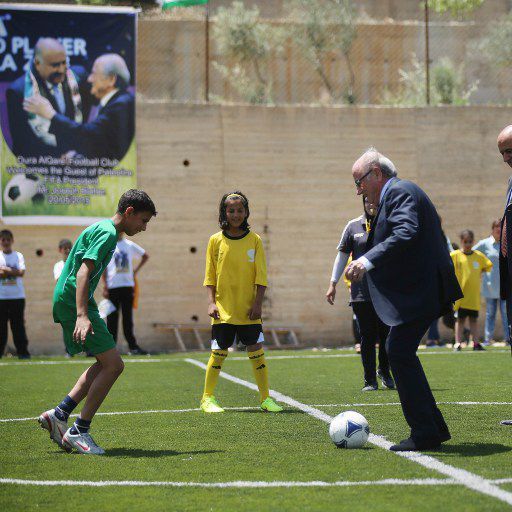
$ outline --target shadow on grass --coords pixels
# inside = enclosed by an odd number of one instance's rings
[[[462,443],[458,444],[443,444],[441,449],[437,452],[440,454],[462,456],[465,457],[469,457],[488,456],[511,451],[512,447],[495,443]]]
[[[144,458],[153,458],[174,456],[210,454],[215,453],[223,453],[223,450],[207,450],[187,451],[165,450],[148,450],[136,448],[116,448],[107,450],[103,457],[121,457]]]

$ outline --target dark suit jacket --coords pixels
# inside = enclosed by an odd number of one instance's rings
[[[375,267],[367,273],[370,295],[377,314],[386,325],[394,326],[424,318],[433,320],[443,314],[452,307],[452,303],[463,296],[457,280],[436,209],[426,194],[414,183],[393,177],[381,203],[368,238],[366,257]]]
[[[502,230],[500,242],[499,267],[500,273],[500,295],[502,300],[510,300],[512,297],[511,290],[512,292],[512,202],[506,206],[501,225]],[[507,233],[506,232],[507,243],[507,258],[503,257],[502,253],[503,231],[504,221],[506,217]],[[507,191],[507,199],[509,195],[512,187],[512,176],[509,180]]]
[[[74,150],[87,157],[104,157],[121,160],[131,145],[135,129],[135,108],[134,97],[129,93],[122,91],[118,91],[99,112],[97,118],[90,122],[79,124],[60,114],[56,114],[51,121],[50,132],[56,135],[58,144],[68,150]]]
[[[25,85],[25,74],[12,83],[6,91],[6,98],[9,127],[13,143],[12,151],[15,155],[34,156],[44,155],[59,156],[65,153],[59,145],[55,146],[48,145],[35,135],[28,123],[28,114],[23,108]],[[83,100],[86,95],[87,86],[86,81],[87,75],[85,69],[81,67],[73,67],[82,98],[82,112],[85,120],[88,113],[88,102]],[[56,111],[59,110],[53,95],[49,92],[45,82],[39,76],[36,70],[31,68],[38,83],[41,95],[48,99]],[[69,86],[64,81],[63,91],[66,107],[65,118],[74,118],[75,110]]]

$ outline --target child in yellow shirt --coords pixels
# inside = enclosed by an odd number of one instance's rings
[[[469,326],[473,341],[473,350],[484,350],[483,346],[478,342],[478,315],[480,308],[480,299],[481,277],[482,273],[490,271],[493,266],[492,262],[482,253],[476,250],[472,250],[474,243],[474,233],[470,230],[463,230],[460,235],[461,244],[461,248],[450,253],[455,268],[455,272],[464,296],[455,303],[455,313],[456,317],[455,330],[455,341],[454,350],[460,351],[465,319],[468,318],[469,322]]]
[[[269,395],[268,371],[262,344],[264,340],[261,317],[263,299],[267,284],[266,262],[261,238],[249,229],[248,218],[250,213],[248,200],[243,193],[236,191],[222,197],[219,207],[219,223],[221,230],[210,237],[206,257],[206,265],[204,285],[207,289],[208,297],[208,314],[212,319],[212,332],[211,353],[206,372],[203,396],[201,402],[201,409],[208,413],[225,412],[213,395],[222,365],[228,354],[228,350],[236,339],[246,346],[248,355],[259,391],[261,408],[269,412],[279,412],[283,410]]]

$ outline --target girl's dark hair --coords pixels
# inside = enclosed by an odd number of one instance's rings
[[[474,234],[472,230],[466,229],[460,232],[460,239],[462,240],[467,237],[473,240],[474,240]]]
[[[223,231],[228,229],[229,225],[227,218],[226,211],[226,203],[225,205],[227,199],[237,199],[241,200],[246,212],[246,217],[240,227],[243,230],[249,230],[250,226],[247,220],[250,214],[249,207],[249,203],[247,198],[241,191],[235,190],[237,191],[230,192],[223,195],[219,205],[219,226]],[[236,197],[229,197],[234,196]]]

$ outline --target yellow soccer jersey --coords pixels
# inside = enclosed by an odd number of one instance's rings
[[[250,320],[248,313],[253,304],[256,294],[256,285],[267,286],[266,260],[261,239],[258,235],[250,231],[240,237],[230,237],[221,231],[210,237],[207,250],[204,286],[216,286],[216,303],[219,310],[220,319],[212,319],[212,324],[227,323],[238,325],[257,324],[262,320]]]
[[[480,296],[481,276],[482,272],[487,272],[491,270],[493,266],[492,262],[482,253],[476,250],[468,255],[460,250],[455,250],[450,253],[455,268],[455,272],[460,286],[464,295],[464,297],[455,303],[455,310],[462,308],[479,311],[480,309]]]

